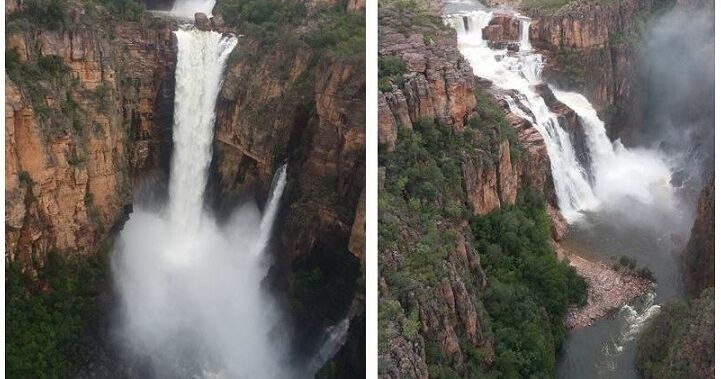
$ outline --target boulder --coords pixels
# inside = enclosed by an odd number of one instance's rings
[[[521,33],[521,24],[520,20],[511,14],[501,13],[496,13],[487,26],[482,31],[482,35],[483,39],[496,43],[506,43],[519,41]]]
[[[213,28],[212,27],[211,23],[206,14],[201,12],[199,12],[194,14],[195,24],[196,28],[203,31],[209,31]]]

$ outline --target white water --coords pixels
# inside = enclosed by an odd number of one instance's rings
[[[324,334],[323,341],[315,357],[310,361],[308,371],[311,373],[315,373],[322,368],[325,363],[338,352],[345,342],[350,323],[348,318],[345,318],[336,324],[327,328]]]
[[[604,343],[602,349],[602,356],[599,362],[599,372],[611,373],[617,371],[617,360],[630,343],[634,341],[647,322],[654,316],[660,312],[661,306],[657,304],[654,304],[656,295],[652,292],[645,295],[634,305],[625,305],[619,310],[617,315],[620,319],[620,329],[614,337],[609,341]]]
[[[121,303],[120,340],[132,357],[150,364],[159,377],[213,377],[284,378],[299,377],[289,367],[288,335],[281,326],[279,311],[260,285],[268,270],[261,253],[267,244],[285,184],[285,165],[279,169],[263,215],[254,204],[243,205],[222,225],[203,209],[203,197],[212,151],[215,103],[220,86],[226,58],[237,43],[236,37],[224,37],[218,33],[185,28],[176,32],[178,43],[178,59],[176,73],[174,144],[168,203],[162,211],[135,209],[117,242],[117,254],[113,260],[113,272]]]
[[[552,112],[543,99],[534,89],[536,85],[544,83],[541,77],[544,62],[541,54],[535,53],[529,39],[529,28],[530,20],[520,15],[522,27],[518,53],[492,49],[482,38],[482,30],[491,20],[493,12],[485,10],[476,10],[450,16],[446,21],[457,29],[459,48],[477,76],[490,80],[499,88],[512,91],[516,95],[505,98],[513,113],[531,122],[542,136],[548,151],[559,208],[569,223],[580,219],[583,212],[601,207],[621,206],[630,199],[644,203],[669,201],[672,197],[670,186],[670,171],[658,155],[650,151],[626,148],[619,142],[611,143],[606,134],[604,125],[589,102],[580,94],[560,91],[550,87],[557,99],[578,113],[581,119],[591,159],[591,172],[587,172],[579,161],[569,133],[560,125],[557,115]]]
[[[266,246],[269,241],[277,212],[286,182],[286,175],[287,165],[283,165],[274,176],[273,183],[271,187],[271,195],[266,206],[266,211],[263,215],[260,225],[260,233],[256,247],[256,255],[262,254]]]
[[[189,18],[194,18],[194,14],[197,12],[205,13],[208,17],[212,17],[212,11],[214,7],[216,0],[175,0],[171,13],[177,16]]]
[[[237,43],[236,37],[225,37],[215,32],[207,32],[191,29],[175,31],[178,45],[178,56],[175,76],[176,80],[173,137],[174,148],[170,179],[168,217],[173,223],[175,231],[179,236],[194,232],[199,226],[203,205],[203,196],[212,154],[212,146],[216,99],[222,83],[222,75],[226,59]]]

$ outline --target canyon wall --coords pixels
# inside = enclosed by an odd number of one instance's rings
[[[70,10],[73,17],[70,23],[54,30],[35,26],[22,30],[8,29],[6,36],[6,57],[8,64],[6,79],[6,263],[15,262],[26,268],[42,267],[46,255],[51,251],[67,254],[92,255],[127,211],[132,199],[132,188],[139,175],[159,168],[171,145],[173,74],[172,24],[148,17],[135,21],[114,22],[108,14],[80,7]],[[6,4],[6,12],[18,11],[11,2]]]
[[[275,171],[284,163],[288,164],[286,189],[278,219],[279,238],[273,267],[269,278],[273,285],[285,293],[295,326],[296,351],[301,356],[314,352],[307,345],[317,343],[325,328],[349,317],[351,328],[348,339],[333,365],[346,373],[364,344],[364,313],[362,286],[357,283],[364,269],[365,247],[365,73],[364,44],[346,45],[346,41],[336,39],[337,28],[343,28],[355,42],[364,35],[363,1],[352,1],[329,10],[326,3],[305,3],[307,14],[300,19],[281,20],[273,18],[277,27],[270,31],[253,29],[259,24],[224,22],[222,30],[245,34],[229,58],[227,70],[216,108],[217,117],[213,158],[208,192],[211,205],[222,212],[229,204],[249,198],[264,203]],[[218,2],[215,12],[224,7],[226,2]],[[220,25],[215,17],[210,22]],[[326,41],[319,45],[317,38]]]
[[[715,177],[713,173],[707,180],[707,184],[701,192],[698,202],[696,213],[696,217],[687,246],[683,254],[682,265],[683,278],[687,293],[692,297],[698,297],[703,289],[715,286],[715,271],[714,267],[715,257],[715,218],[714,214],[715,204]]]
[[[581,91],[589,100],[607,124],[608,135],[612,140],[620,137],[625,142],[633,141],[641,125],[645,103],[645,73],[639,50],[645,19],[651,13],[654,0],[623,0],[603,3],[580,1],[574,1],[557,9],[524,9],[525,13],[533,19],[529,29],[531,43],[548,58],[544,73],[551,83]]]
[[[461,148],[460,187],[448,191],[461,191],[449,199],[439,190],[436,203],[461,201],[460,207],[469,211],[471,216],[483,216],[505,205],[513,205],[522,190],[531,189],[545,196],[548,211],[558,221],[556,230],[561,234],[563,222],[557,211],[549,160],[542,137],[528,122],[512,115],[502,98],[506,94],[474,76],[471,67],[458,50],[455,31],[443,26],[437,2],[427,6],[421,2],[419,8],[389,5],[379,8],[379,91],[378,98],[379,142],[381,153],[379,186],[381,209],[381,234],[400,224],[402,240],[390,241],[385,246],[379,238],[380,285],[379,374],[381,378],[425,378],[441,375],[442,368],[431,364],[431,356],[445,356],[448,368],[458,375],[469,377],[481,367],[490,367],[494,360],[494,342],[487,313],[479,302],[488,283],[467,221],[446,218],[433,223],[434,232],[448,237],[447,246],[428,245],[435,253],[416,252],[412,241],[428,244],[429,239],[410,216],[396,213],[398,208],[383,206],[386,189],[384,158],[396,150],[403,134],[407,141],[413,131],[427,129],[432,123],[480,144],[481,148]],[[405,274],[420,282],[428,275],[438,275],[438,281],[403,292],[396,286],[407,281]],[[428,263],[435,268],[421,266],[406,274],[410,260],[417,254],[442,255],[438,259]],[[444,274],[430,274],[425,271],[441,270]],[[449,150],[436,153],[450,155]]]

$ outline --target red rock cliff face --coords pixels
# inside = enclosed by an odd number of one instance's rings
[[[653,0],[623,0],[603,3],[579,1],[572,2],[556,10],[528,10],[527,15],[533,18],[529,32],[532,45],[541,50],[549,60],[545,70],[546,76],[553,82],[581,90],[608,123],[608,131],[611,138],[621,137],[626,140],[633,139],[636,126],[640,124],[644,105],[645,82],[637,45],[642,33],[643,19],[650,13]]]
[[[698,201],[696,217],[688,244],[684,253],[682,266],[684,282],[687,292],[693,297],[697,297],[703,289],[714,286],[715,238],[715,218],[714,214],[715,204],[715,176],[711,175],[701,193]]]
[[[364,185],[365,124],[364,113],[364,66],[361,60],[320,58],[310,49],[300,46],[291,49],[262,47],[257,40],[242,38],[231,60],[218,103],[214,168],[220,192],[227,195],[247,193],[264,200],[274,172],[287,157],[289,182],[287,189],[288,213],[284,220],[282,240],[291,257],[309,254],[316,242],[325,239],[344,241],[342,248],[351,250],[362,258],[358,240],[363,238],[364,219],[361,212],[357,212]]]
[[[162,130],[169,126],[160,114],[171,113],[173,61],[171,25],[147,20],[143,22],[113,23],[104,27],[75,24],[57,31],[39,30],[7,33],[6,48],[17,51],[20,65],[35,65],[41,57],[57,56],[70,70],[51,81],[41,83],[43,91],[32,90],[34,77],[18,82],[6,76],[6,193],[6,262],[17,262],[26,267],[42,265],[46,254],[52,250],[70,254],[92,254],[111,229],[123,216],[126,205],[130,204],[133,183],[137,173],[158,168],[169,135]]]

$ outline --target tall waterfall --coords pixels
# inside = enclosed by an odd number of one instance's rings
[[[581,164],[569,133],[563,128],[557,117],[534,88],[543,82],[541,77],[544,61],[542,55],[535,53],[529,39],[530,20],[520,15],[516,15],[521,19],[521,37],[518,52],[493,49],[482,37],[482,30],[492,20],[492,11],[476,10],[450,16],[446,21],[457,29],[459,50],[471,64],[475,75],[492,81],[495,86],[509,91],[514,94],[505,98],[512,112],[532,123],[542,136],[548,151],[559,207],[563,215],[572,222],[580,217],[582,212],[629,198],[637,201],[650,202],[654,189],[666,186],[670,179],[670,171],[659,157],[649,151],[627,149],[619,142],[611,143],[606,134],[604,123],[600,120],[588,101],[580,94],[551,89],[558,100],[564,103],[577,113],[581,119],[590,154],[591,164],[589,172]]]
[[[193,232],[198,226],[201,219],[204,191],[207,179],[207,173],[212,155],[213,128],[215,120],[215,104],[222,80],[223,69],[226,59],[237,43],[237,37],[224,37],[219,33],[190,29],[175,31],[178,44],[178,55],[175,78],[176,84],[173,136],[174,149],[171,170],[169,192],[169,217],[175,225],[178,233]]]
[[[235,210],[227,222],[220,224],[203,207],[203,198],[211,158],[216,99],[221,86],[225,61],[237,43],[237,38],[184,26],[175,33],[178,41],[173,138],[174,144],[168,202],[162,210],[136,208],[116,243],[117,250],[112,262],[114,279],[120,298],[119,343],[144,366],[150,364],[157,377],[295,378],[299,376],[290,368],[287,332],[282,326],[277,307],[260,284],[267,273],[267,265],[261,253],[266,248],[286,181],[286,166],[278,169],[263,213],[251,202]]]

